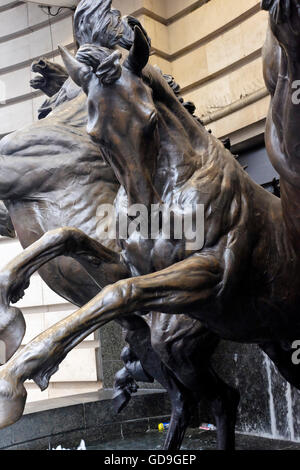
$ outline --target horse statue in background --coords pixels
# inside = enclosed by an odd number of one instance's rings
[[[38,269],[41,276],[48,286],[63,298],[80,307],[84,305],[97,295],[104,287],[130,275],[125,262],[121,261],[120,248],[101,228],[101,219],[97,209],[102,205],[113,204],[117,195],[119,184],[111,167],[103,158],[102,149],[86,134],[88,115],[86,95],[68,77],[67,70],[44,59],[38,59],[31,69],[41,75],[30,82],[32,86],[45,92],[49,97],[39,110],[39,121],[4,138],[0,144],[0,162],[2,170],[0,178],[0,198],[4,199],[22,245],[25,251],[50,230],[58,229],[56,233],[64,238],[66,233],[81,237],[79,230],[60,231],[61,226],[75,227],[89,236],[89,244],[71,257],[67,257],[73,244],[66,241],[43,255],[43,262],[31,265],[30,273]],[[234,448],[234,430],[239,396],[238,392],[225,384],[212,369],[210,359],[220,339],[208,330],[198,321],[185,316],[172,317],[163,313],[150,313],[142,318],[135,313],[117,321],[126,331],[126,339],[130,346],[125,348],[121,355],[126,367],[117,374],[115,400],[118,412],[126,405],[132,393],[136,391],[136,381],[152,381],[154,377],[168,391],[172,406],[171,422],[164,448],[179,449],[192,413],[203,398],[211,404],[218,431],[218,448],[223,449]],[[78,18],[93,12],[94,30],[103,35],[97,40],[104,44],[111,31],[100,29],[98,21],[105,13],[108,19],[113,18],[112,25],[118,24],[122,31],[113,30],[121,46],[130,48],[134,37],[132,28],[139,24],[134,18],[121,18],[119,12],[110,9],[110,2],[82,2],[75,17],[75,23],[80,24]],[[24,319],[19,309],[8,307],[9,301],[18,301],[27,285],[27,280],[20,290],[2,290],[1,297],[8,308],[0,309],[4,322],[1,326],[0,337],[7,344],[7,360],[13,355],[20,345],[25,331]],[[181,108],[193,113],[195,108],[189,103],[183,103],[179,95],[179,89],[169,76],[165,83]],[[88,39],[83,29],[78,36],[80,44]],[[108,261],[103,268],[99,263],[105,251]],[[191,117],[198,126],[202,126],[195,117]],[[115,41],[114,36],[109,39]]]
[[[32,63],[31,71],[36,74],[30,81],[30,85],[33,89],[40,90],[49,97],[38,110],[38,119],[40,120],[46,117],[52,110],[55,107],[63,102],[62,97],[62,93],[58,93],[63,90],[63,86],[69,77],[65,68],[45,58],[40,58]],[[65,99],[69,99],[67,95]]]
[[[35,89],[43,91],[48,97],[52,97],[59,92],[63,85],[69,77],[67,72],[65,68],[60,65],[50,61],[44,58],[40,58],[40,59],[33,61],[31,68],[32,72],[39,74],[30,80],[30,86]]]

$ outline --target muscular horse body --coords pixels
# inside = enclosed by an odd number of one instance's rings
[[[85,306],[35,339],[0,369],[2,424],[6,424],[21,416],[25,400],[24,380],[32,377],[43,389],[67,353],[93,331],[112,320],[123,318],[137,311],[143,314],[153,311],[171,315],[185,314],[201,321],[212,331],[222,337],[235,341],[261,344],[288,380],[299,388],[299,367],[291,367],[288,346],[300,333],[300,322],[298,308],[300,286],[299,229],[298,225],[299,177],[297,154],[299,149],[299,139],[297,129],[300,113],[292,98],[293,88],[300,62],[298,52],[300,44],[298,2],[274,0],[262,3],[270,12],[270,23],[273,37],[271,45],[281,48],[278,69],[266,61],[265,75],[275,83],[267,129],[267,148],[273,163],[282,178],[282,202],[255,184],[219,141],[198,125],[178,101],[157,70],[147,64],[149,57],[149,45],[142,31],[136,26],[134,42],[127,59],[122,63],[119,51],[90,44],[80,47],[76,60],[63,48],[62,55],[70,75],[88,96],[89,109],[88,132],[102,149],[121,186],[116,203],[116,214],[121,215],[127,202],[143,204],[147,208],[162,201],[167,207],[177,206],[191,209],[202,203],[205,208],[205,247],[194,251],[187,248],[187,240],[165,239],[162,235],[154,240],[146,240],[138,231],[131,234],[122,244],[120,264],[130,271],[131,276],[106,287]],[[6,268],[2,276],[10,297],[17,296],[34,269],[61,251],[78,260],[87,251],[98,260],[100,270],[118,263],[114,254],[101,245],[96,245],[82,232],[66,228],[46,234]],[[6,311],[11,308],[8,303],[3,302]]]
[[[92,254],[83,250],[77,261],[66,256],[60,256],[38,266],[40,275],[51,289],[75,305],[82,306],[98,294],[103,287],[130,275],[130,271],[120,261],[119,248],[114,240],[110,240],[101,228],[101,218],[97,210],[101,205],[113,204],[119,187],[113,171],[103,159],[98,144],[94,143],[86,132],[87,116],[86,96],[63,72],[58,84],[52,82],[54,74],[47,74],[47,60],[39,60],[34,65],[34,71],[41,73],[44,79],[34,80],[35,86],[46,83],[48,88],[59,92],[42,107],[41,118],[48,114],[47,118],[3,139],[0,145],[2,176],[0,180],[0,197],[4,199],[23,247],[27,248],[48,231],[66,226],[79,228],[95,242]],[[196,320],[154,313],[144,319],[134,316],[119,321],[127,331],[127,339],[131,347],[131,354],[141,361],[140,373],[133,374],[133,379],[140,380],[154,377],[168,390],[172,404],[172,419],[165,446],[170,449],[179,448],[191,415],[200,399],[204,397],[211,402],[219,430],[219,448],[231,448],[234,444],[234,425],[239,395],[219,379],[211,368],[209,361],[219,341],[215,335],[209,332]],[[8,358],[13,355],[23,336],[25,327],[22,317],[13,311],[12,315],[3,315],[7,322],[2,326],[1,337],[6,341]],[[107,250],[108,262],[105,269],[99,268],[99,262],[92,257],[99,257],[98,248],[101,244],[114,252]],[[54,253],[68,254],[60,249]],[[117,383],[121,383],[122,375],[117,377]],[[198,355],[202,349],[200,367]],[[60,88],[61,81],[66,83]],[[131,367],[127,362],[127,370]]]

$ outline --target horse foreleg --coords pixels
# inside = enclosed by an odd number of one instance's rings
[[[193,374],[191,373],[189,378],[185,373],[185,379],[190,381],[184,386],[193,391],[193,399],[188,397],[187,393],[183,394],[188,399],[188,403],[207,403],[211,406],[211,410],[214,417],[217,430],[217,446],[219,450],[234,450],[235,446],[235,429],[237,410],[239,402],[240,396],[238,391],[229,386],[219,378],[210,365],[202,350],[199,355],[197,367],[196,361],[191,364],[189,361],[185,364],[187,369],[195,370]]]
[[[20,345],[25,333],[25,322],[21,310],[9,306],[10,302],[15,303],[23,296],[26,289],[29,285],[31,275],[52,259],[62,255],[70,256],[79,261],[100,287],[111,283],[128,276],[128,271],[122,263],[120,255],[106,248],[96,241],[90,238],[79,230],[71,228],[63,228],[49,232],[11,261],[0,273],[0,339],[5,347],[6,361],[14,354]]]
[[[46,263],[59,256],[69,256],[77,260],[87,271],[94,280],[102,287],[128,276],[128,271],[118,253],[108,249],[96,241],[86,235],[78,229],[65,227],[48,232],[11,261],[0,273],[0,283],[2,290],[2,301],[11,302],[16,303],[23,295],[25,290],[29,285],[31,275],[39,269]],[[99,278],[104,282],[101,286],[99,282]]]
[[[113,320],[124,317],[136,311],[157,311],[179,314],[188,310],[197,310],[215,297],[222,276],[219,262],[211,255],[203,256],[195,255],[164,270],[149,275],[123,280],[106,287],[93,299],[87,304],[34,339],[12,357],[9,362],[0,368],[0,427],[4,427],[20,418],[26,401],[26,391],[23,384],[26,379],[33,379],[43,391],[48,386],[50,378],[58,369],[60,363],[72,349],[98,328]],[[32,258],[29,263],[29,272],[33,269]],[[29,253],[25,251],[21,256],[26,258]]]
[[[169,373],[169,377],[167,390],[171,400],[172,408],[172,412],[170,424],[167,437],[164,445],[164,449],[170,451],[175,451],[180,449],[184,437],[192,416],[196,409],[196,405],[204,398],[210,402],[213,415],[214,415],[217,429],[217,445],[219,450],[235,450],[235,430],[237,411],[240,398],[239,392],[226,384],[217,376],[211,368],[201,369],[201,388],[196,392],[188,389],[172,377],[172,373]]]

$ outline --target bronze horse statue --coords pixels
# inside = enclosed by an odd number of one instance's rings
[[[291,362],[291,344],[300,331],[297,308],[299,298],[298,213],[298,178],[297,155],[299,139],[296,130],[299,110],[292,100],[293,87],[300,61],[298,55],[300,40],[297,1],[270,0],[261,5],[270,11],[271,32],[265,50],[265,75],[272,97],[267,129],[267,148],[273,164],[281,176],[281,201],[258,186],[252,181],[221,142],[202,128],[180,103],[159,72],[148,64],[149,44],[142,31],[135,26],[134,44],[122,65],[120,51],[90,43],[80,47],[75,60],[64,48],[62,54],[67,69],[74,81],[81,86],[88,97],[88,132],[99,146],[121,185],[115,204],[117,215],[123,214],[125,205],[138,203],[148,208],[157,203],[170,207],[175,204],[189,210],[203,204],[205,208],[205,238],[203,248],[194,251],[186,248],[188,239],[163,238],[145,239],[138,230],[121,242],[122,252],[118,255],[76,229],[64,228],[47,233],[7,266],[1,274],[2,313],[8,315],[17,315],[21,312],[8,304],[18,298],[25,288],[32,273],[53,258],[62,254],[76,258],[88,270],[87,260],[103,272],[114,273],[121,278],[127,273],[127,277],[107,286],[86,305],[33,340],[0,368],[0,422],[4,427],[21,417],[26,399],[24,381],[31,377],[43,390],[67,353],[93,331],[112,320],[127,318],[129,314],[145,315],[153,311],[171,315],[185,315],[201,321],[210,330],[221,337],[238,342],[257,343],[266,351],[287,380],[299,388],[299,368]]]
[[[44,59],[34,62],[32,69],[40,74],[42,78],[35,78],[31,83],[36,88],[42,89],[50,97],[39,111],[39,119],[46,118],[1,140],[0,149],[3,180],[0,178],[0,195],[5,201],[23,247],[27,248],[48,231],[65,225],[80,229],[92,239],[97,253],[99,242],[116,252],[108,252],[111,260],[111,253],[119,265],[118,247],[99,228],[100,222],[97,208],[104,204],[112,204],[115,199],[119,186],[110,165],[102,159],[102,150],[86,133],[88,115],[85,95],[73,82],[67,79],[68,75],[62,67],[58,68]],[[199,321],[185,317],[173,317],[160,313],[152,313],[142,318],[134,314],[118,321],[126,330],[130,349],[126,348],[123,355],[126,366],[117,376],[116,403],[120,410],[128,402],[124,393],[135,391],[135,382],[156,379],[168,390],[172,405],[172,418],[165,445],[166,449],[179,449],[188,423],[197,403],[204,397],[211,403],[218,430],[218,446],[222,449],[234,448],[234,430],[239,393],[222,382],[211,368],[210,359],[219,341],[216,335],[207,331]],[[104,271],[90,254],[83,251],[77,259],[79,263],[70,258],[61,256],[39,265],[39,273],[50,288],[75,305],[82,306],[98,294],[103,287],[128,275],[127,269],[109,265]],[[7,359],[11,357],[19,346],[25,330],[23,315],[15,310],[3,312],[4,321],[1,327],[0,338],[5,341],[7,348]],[[10,299],[15,300],[23,293],[18,293],[16,297],[3,291],[2,295],[8,294]],[[130,42],[130,32],[123,32]],[[57,250],[49,257],[58,256]],[[176,85],[173,90],[179,93]],[[135,25],[138,21],[130,19]],[[123,18],[124,29],[126,24]]]
[[[52,97],[59,92],[59,91],[68,78],[69,77],[64,67],[60,65],[53,62],[49,62],[47,59],[41,58],[34,61],[32,64],[31,68],[33,72],[38,74],[34,78],[30,80],[30,86],[35,89],[42,90],[48,97]]]
[[[136,140],[129,142],[131,156],[135,157],[141,177],[143,166],[137,159],[141,150],[162,156],[160,164],[167,158],[174,179],[172,183],[184,201],[186,196],[181,184],[188,189],[192,179],[194,192],[192,196],[210,204],[206,214],[207,229],[204,248],[198,253],[187,255],[182,249],[183,260],[168,258],[170,266],[162,270],[144,274],[126,279],[106,288],[86,306],[34,340],[1,368],[2,404],[2,420],[3,426],[21,415],[25,399],[24,380],[29,376],[43,387],[47,385],[49,378],[68,351],[92,331],[108,321],[138,310],[144,313],[153,310],[172,313],[185,313],[203,320],[212,329],[233,340],[265,343],[264,347],[276,352],[277,363],[292,383],[297,384],[297,370],[289,365],[286,343],[292,340],[297,324],[294,320],[292,331],[287,325],[279,307],[290,307],[289,321],[293,312],[288,295],[280,296],[280,288],[296,294],[294,273],[297,265],[294,246],[281,211],[280,202],[255,185],[237,165],[233,158],[217,140],[195,125],[194,121],[179,105],[156,70],[146,67],[149,49],[143,34],[136,28],[134,45],[127,60],[121,68],[115,51],[90,47],[91,65],[77,62],[64,51],[64,57],[74,79],[83,85],[91,100],[91,92],[97,104],[102,103],[102,110],[122,99],[124,105],[127,94],[123,91],[129,86],[141,100],[130,100],[130,106],[137,106],[139,113],[134,127]],[[10,311],[7,300],[19,296],[33,270],[61,252],[77,258],[88,253],[101,268],[118,264],[118,269],[135,266],[137,272],[145,256],[145,249],[136,261],[127,258],[134,255],[130,251],[130,239],[125,242],[124,257],[117,260],[114,254],[76,230],[62,229],[46,235],[10,264],[3,274],[3,285],[8,294],[3,303],[3,311]],[[110,143],[101,138],[100,114],[96,106],[90,106],[89,132],[107,148],[106,157],[112,166],[122,164],[129,174],[132,169],[124,157],[126,144],[121,149],[117,138],[118,121],[106,122]],[[144,164],[145,204],[159,195],[153,180],[159,173],[158,181],[162,184],[167,173],[158,166],[151,173]],[[176,134],[185,130],[186,154],[181,152],[168,153],[166,134],[174,139],[172,150],[176,149]],[[128,191],[128,199],[139,197],[133,182],[128,177],[130,192],[124,183],[119,199]],[[243,302],[246,308],[245,317],[242,322],[235,309]],[[152,134],[152,145],[145,149],[141,138]],[[289,269],[278,269],[278,260],[283,258],[289,263]],[[269,229],[277,222],[282,222],[277,233]],[[173,172],[178,166],[179,155],[181,159],[180,172]],[[176,131],[168,134],[168,126],[173,125]],[[240,319],[237,329],[230,320]],[[197,153],[201,156],[201,166],[195,157]],[[143,160],[153,165],[153,159]],[[229,208],[228,214],[219,209]],[[184,174],[192,169],[189,178]],[[290,275],[289,282],[281,282]],[[273,307],[277,315],[270,315]],[[148,128],[139,129],[147,122]],[[267,256],[267,267],[262,261]],[[160,146],[164,144],[165,148],[160,153]],[[212,211],[217,206],[217,215]],[[256,222],[250,231],[251,222]],[[99,61],[95,70],[95,59]]]

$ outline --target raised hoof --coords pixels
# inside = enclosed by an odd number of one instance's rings
[[[18,386],[13,386],[13,384],[6,379],[0,378],[0,429],[4,428],[13,424],[19,420],[22,416],[24,411],[26,401],[27,393],[25,388],[23,384],[18,384]],[[1,368],[0,373],[1,375]]]
[[[30,285],[30,279],[22,278],[21,281],[15,281],[14,285],[10,292],[10,299],[11,303],[15,304],[25,296],[25,292],[28,288]]]
[[[114,409],[116,414],[120,414],[126,406],[127,406],[131,399],[131,397],[130,393],[125,390],[121,391],[118,391],[114,393],[113,399],[113,403]]]

